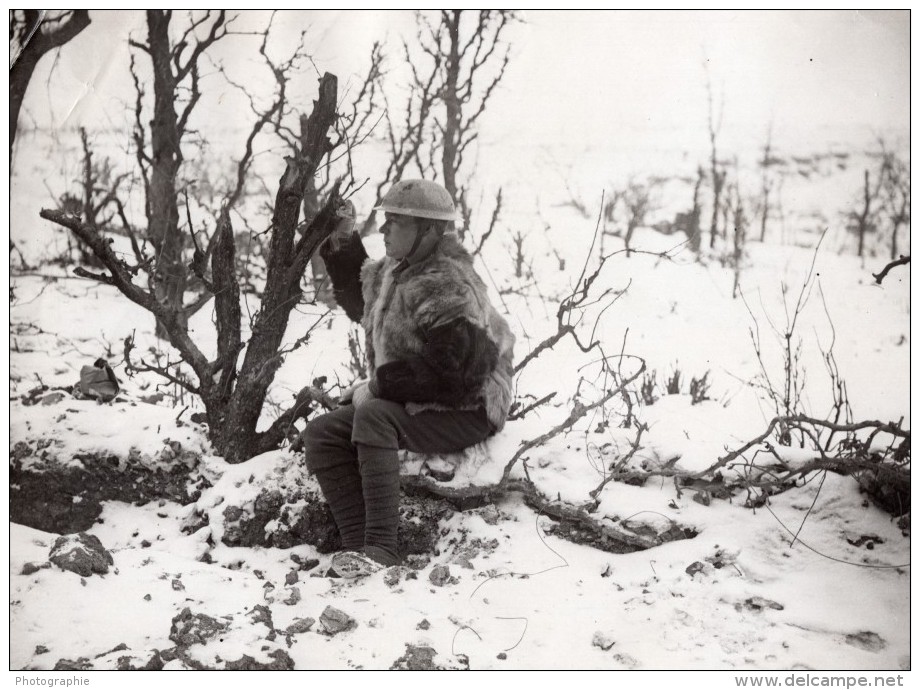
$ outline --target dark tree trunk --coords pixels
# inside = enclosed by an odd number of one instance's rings
[[[62,46],[73,38],[89,25],[90,21],[87,10],[74,10],[69,19],[53,32],[43,33],[40,28],[41,16],[38,10],[24,10],[25,24],[23,38],[35,27],[34,32],[25,44],[10,71],[10,137],[9,142],[11,162],[13,148],[18,126],[18,120],[25,94],[35,68],[44,55],[54,49]]]
[[[154,116],[151,122],[151,164],[148,206],[148,236],[156,251],[157,261],[154,279],[157,299],[175,309],[181,310],[187,281],[187,272],[183,260],[184,239],[179,230],[179,216],[175,184],[182,158],[178,118],[175,108],[177,78],[173,71],[169,33],[170,16],[162,10],[147,10],[148,44],[153,65],[154,83]],[[168,338],[164,325],[158,321],[156,331],[157,337]],[[188,321],[186,315],[180,312],[180,320]]]
[[[456,163],[461,133],[460,126],[461,112],[458,92],[460,65],[459,31],[461,10],[447,11],[445,18],[449,39],[449,53],[446,65],[446,77],[443,97],[446,111],[442,157],[442,168],[444,179],[444,185],[455,202],[459,204],[458,191],[456,180]]]
[[[865,240],[865,236],[867,232],[871,210],[870,174],[868,170],[864,170],[864,207],[858,219],[857,231],[858,235],[858,246],[857,255],[862,259],[864,252]]]

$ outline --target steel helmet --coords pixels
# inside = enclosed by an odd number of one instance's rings
[[[382,212],[445,221],[457,221],[457,215],[453,201],[448,191],[438,183],[419,179],[397,181],[388,191],[379,204],[373,210]]]

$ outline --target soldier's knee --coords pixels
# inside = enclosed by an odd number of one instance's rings
[[[318,463],[322,465],[323,451],[332,447],[341,446],[350,442],[350,429],[344,428],[342,422],[329,413],[310,419],[301,435],[307,463],[310,469],[315,469]]]

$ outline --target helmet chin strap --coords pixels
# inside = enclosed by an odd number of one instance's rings
[[[424,229],[417,229],[415,239],[410,250],[402,260],[409,262],[418,250],[423,240],[431,231],[431,226],[426,224]]]

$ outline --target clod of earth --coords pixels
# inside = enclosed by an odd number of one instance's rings
[[[291,587],[289,597],[283,600],[283,603],[290,606],[296,605],[301,599],[301,595],[300,591],[298,587]]]
[[[92,664],[88,658],[84,657],[80,657],[76,660],[64,659],[60,659],[52,669],[56,671],[79,671],[92,669]]]
[[[692,577],[699,573],[704,572],[706,567],[703,563],[699,561],[695,561],[686,568],[685,572]]]
[[[406,644],[406,652],[400,657],[390,666],[390,670],[448,670],[448,667],[442,666],[435,663],[435,658],[437,654],[436,650],[428,646]],[[468,668],[468,662],[463,655],[457,657],[459,664],[458,668]]]
[[[203,644],[228,629],[228,623],[219,621],[205,614],[193,614],[187,606],[178,615],[173,618],[170,632],[169,639],[181,647],[186,647],[196,644]]]
[[[226,670],[294,670],[294,662],[285,650],[277,649],[267,654],[273,660],[267,663],[256,661],[253,657],[244,654],[240,659],[233,661],[227,661],[223,668]]]
[[[784,610],[784,606],[776,602],[759,596],[755,596],[745,600],[744,604],[749,609],[757,611],[767,609]]]
[[[357,627],[357,622],[350,616],[344,612],[331,606],[327,606],[321,615],[319,620],[326,634],[332,635],[351,630]]]
[[[273,621],[271,611],[269,608],[263,605],[256,605],[246,614],[250,618],[253,624],[262,624],[270,630],[273,629]]]
[[[51,563],[47,562],[40,564],[36,564],[31,562],[27,562],[23,567],[20,574],[27,576],[35,573],[42,569],[46,569],[51,567]]]
[[[399,584],[402,580],[417,579],[417,573],[413,570],[405,566],[392,566],[385,571],[383,580],[386,585],[392,588]]]
[[[604,651],[607,651],[615,645],[615,640],[609,635],[600,631],[596,631],[593,636],[592,641],[592,645],[599,648]]]
[[[290,635],[308,632],[316,622],[315,618],[309,617],[305,618],[295,618],[294,622],[285,629],[285,634]]]
[[[448,584],[455,584],[458,582],[457,578],[451,576],[449,566],[445,565],[439,565],[434,567],[429,575],[429,581],[440,588]]]
[[[108,566],[114,563],[111,553],[104,548],[100,540],[94,536],[81,532],[75,535],[65,535],[57,538],[49,553],[49,561],[65,570],[76,573],[83,577],[88,577],[95,573],[100,574],[108,574]]]
[[[887,647],[887,642],[876,633],[869,631],[860,631],[860,632],[846,635],[845,640],[846,644],[871,652],[878,652]]]

